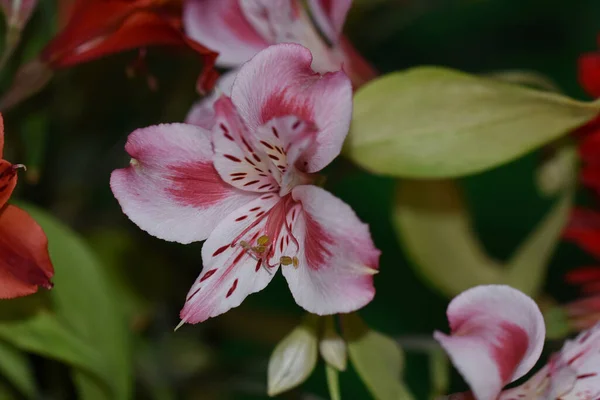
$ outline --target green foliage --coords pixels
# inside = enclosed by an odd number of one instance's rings
[[[339,380],[339,371],[334,367],[328,364],[326,366],[326,375],[328,388],[331,400],[341,400],[341,396]]]
[[[404,365],[404,356],[398,344],[392,339],[376,331],[370,329],[355,313],[341,315],[342,332],[347,344],[351,363],[373,396],[377,400],[410,400],[412,396],[402,382],[402,376]]]
[[[87,399],[127,399],[130,395],[132,380],[129,341],[129,335],[121,307],[118,303],[101,265],[82,239],[52,216],[34,207],[29,206],[25,208],[43,228],[49,239],[49,250],[55,269],[54,288],[49,294],[51,305],[46,308],[40,307],[34,315],[21,319],[7,319],[0,323],[0,338],[21,349],[64,362],[73,366],[73,378],[81,397]]]
[[[484,284],[505,283],[533,296],[537,295],[542,287],[549,259],[560,239],[561,232],[571,209],[573,193],[569,187],[546,216],[517,249],[505,264],[488,256],[473,229],[470,217],[457,183],[450,180],[428,181],[406,181],[399,182],[394,213],[395,226],[402,244],[420,274],[433,286],[448,296],[452,297],[473,286]]]
[[[6,379],[10,382],[28,399],[34,399],[37,393],[36,384],[32,373],[27,355],[13,346],[6,342],[0,340],[0,374],[6,377]]]
[[[600,110],[600,103],[582,103],[554,93],[539,91],[443,68],[431,67],[421,67],[386,75],[362,87],[356,94],[352,127],[344,153],[356,163],[374,173],[409,178],[442,178],[457,177],[477,173],[509,162],[564,135],[595,117]]]

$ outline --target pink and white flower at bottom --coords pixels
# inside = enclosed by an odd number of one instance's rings
[[[125,214],[147,232],[162,239],[184,243],[206,240],[202,249],[203,270],[189,292],[181,314],[182,322],[197,323],[236,307],[250,294],[264,289],[280,266],[296,302],[308,311],[319,315],[353,311],[367,304],[374,297],[373,274],[377,272],[379,253],[372,242],[367,225],[360,221],[350,207],[323,189],[312,185],[316,172],[326,166],[339,154],[350,124],[352,105],[352,87],[344,72],[317,74],[311,68],[312,55],[306,48],[291,43],[268,47],[239,69],[231,91],[231,98],[223,96],[214,103],[215,119],[212,132],[197,126],[182,124],[161,125],[137,130],[130,135],[126,147],[133,160],[129,168],[114,171],[111,177],[111,187]]]
[[[597,400],[600,396],[600,324],[582,333],[576,339],[567,341],[560,352],[552,356],[548,364],[520,386],[502,391],[502,387],[526,374],[538,360],[544,343],[545,328],[541,312],[531,298],[515,289],[500,285],[477,286],[464,292],[453,300],[448,307],[448,315],[453,333],[449,336],[436,332],[434,336],[448,353],[452,361],[471,388],[471,392],[453,394],[446,398],[454,400],[556,400]]]

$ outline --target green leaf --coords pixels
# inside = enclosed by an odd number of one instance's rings
[[[325,369],[326,367],[326,375],[328,387],[329,392],[331,400],[341,400],[341,395],[339,381],[339,371],[334,367],[326,363]]]
[[[74,366],[74,380],[82,399],[126,399],[130,397],[132,379],[131,374],[130,339],[122,307],[109,282],[104,269],[82,239],[62,223],[43,211],[31,206],[23,207],[43,228],[48,238],[50,255],[55,268],[54,289],[49,292],[53,304],[52,313],[43,310],[26,320],[0,322],[0,337],[22,349],[60,360]]]
[[[496,71],[483,75],[489,78],[498,80],[503,82],[530,87],[553,92],[560,92],[560,89],[556,83],[550,78],[536,71],[524,70],[506,70],[502,71]]]
[[[356,314],[341,314],[342,328],[342,334],[347,343],[350,360],[354,368],[376,400],[412,399],[412,396],[402,381],[402,375],[404,360],[402,350],[394,340],[380,333],[370,329]]]
[[[40,311],[37,315],[23,320],[0,324],[0,338],[22,350],[34,353],[66,363],[97,377],[100,382],[104,382],[104,389],[108,394],[111,375],[104,364],[102,354],[95,349],[92,344],[86,343],[54,315],[46,311]]]
[[[353,122],[344,153],[354,161],[371,172],[407,178],[448,178],[477,173],[511,161],[564,135],[595,117],[600,110],[600,103],[584,103],[553,93],[535,90],[443,68],[421,67],[384,76],[360,88],[355,96]]]
[[[318,354],[318,346],[317,329],[318,317],[313,315],[308,315],[304,322],[296,328],[281,341],[274,350],[269,361],[268,370],[268,395],[273,396],[277,395],[301,384],[310,376],[316,365]]]
[[[394,224],[402,245],[419,273],[435,287],[448,296],[452,297],[471,287],[483,284],[508,284],[532,296],[538,293],[543,283],[549,258],[558,242],[563,227],[566,222],[572,202],[572,190],[567,190],[544,218],[515,252],[512,258],[505,264],[491,258],[486,253],[473,230],[469,214],[457,184],[451,180],[437,181],[403,181],[399,183],[394,214]]]
[[[32,372],[30,368],[29,361],[26,354],[4,341],[0,341],[0,374],[23,394],[26,398],[31,399],[36,398],[37,388]]]

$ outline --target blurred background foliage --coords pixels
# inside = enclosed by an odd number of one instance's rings
[[[148,54],[148,67],[158,86],[152,90],[145,76],[129,76],[125,70],[137,57],[133,51],[57,72],[45,90],[6,113],[6,159],[28,165],[14,198],[25,204],[47,232],[56,269],[56,290],[2,305],[1,319],[15,319],[3,311],[27,312],[37,300],[56,308],[59,322],[48,322],[43,311],[25,324],[0,325],[0,398],[74,398],[76,391],[94,400],[110,384],[117,394],[132,389],[138,399],[265,399],[267,362],[274,345],[301,320],[303,311],[295,304],[281,275],[267,289],[248,298],[241,307],[196,326],[185,326],[173,334],[188,289],[201,270],[200,244],[185,246],[161,241],[140,230],[123,215],[108,186],[109,172],[129,162],[123,148],[126,137],[133,129],[157,123],[181,121],[196,97],[194,85],[200,65],[195,56],[153,48]],[[594,50],[600,26],[600,1],[586,0],[356,0],[345,30],[358,49],[383,73],[420,65],[442,65],[478,74],[510,70],[535,70],[551,78],[567,95],[584,99],[576,79],[576,59],[581,53]],[[326,188],[351,205],[362,220],[370,224],[375,243],[383,251],[380,274],[375,277],[377,296],[360,314],[369,326],[405,343],[405,379],[417,399],[426,399],[435,383],[430,377],[429,357],[422,352],[434,329],[448,329],[444,311],[449,299],[424,283],[408,262],[391,223],[396,181],[368,174],[344,159],[339,159],[326,170]],[[554,203],[539,194],[533,179],[542,159],[539,151],[505,166],[460,180],[476,231],[490,257],[505,260]],[[42,0],[24,33],[22,45],[0,77],[0,87],[5,91],[18,65],[36,55],[56,29],[54,1]],[[572,244],[561,244],[552,258],[545,289],[559,303],[574,298],[576,292],[562,281],[565,271],[592,261]],[[313,376],[301,387],[280,396],[285,399],[328,398],[324,366],[321,360]],[[340,375],[342,399],[370,398],[352,367]],[[31,323],[43,324],[45,337],[28,335]],[[66,343],[58,332],[66,327],[79,335]],[[456,376],[452,390],[466,389]],[[69,374],[68,364],[79,367],[77,374]],[[68,349],[80,345],[81,349],[70,354]],[[586,193],[580,193],[579,201],[586,202]],[[29,353],[17,352],[8,342]]]

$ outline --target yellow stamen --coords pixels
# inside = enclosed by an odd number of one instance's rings
[[[260,254],[265,252],[266,250],[266,246],[260,245],[258,246],[252,247],[252,250],[255,252]]]
[[[280,256],[280,261],[281,265],[288,266],[286,265],[291,265],[293,264],[293,260],[292,257],[286,256],[282,256],[281,258]]]
[[[260,246],[266,246],[269,242],[269,237],[265,235],[258,237],[257,244]]]

